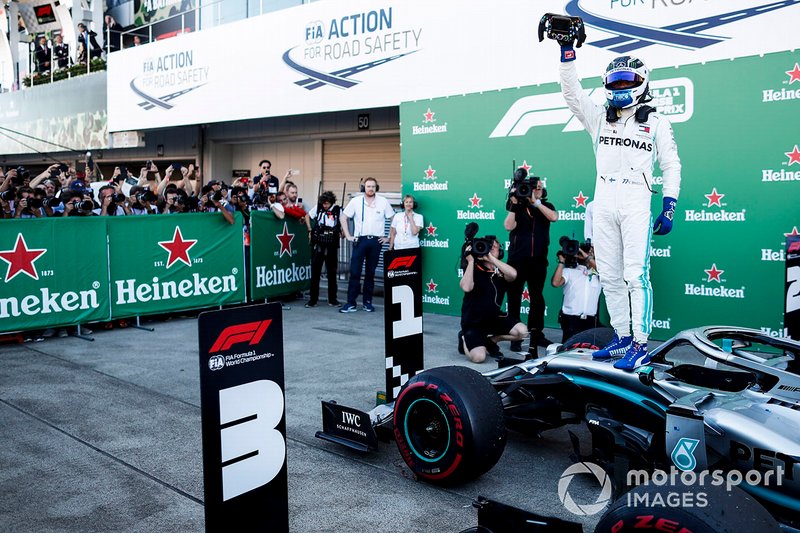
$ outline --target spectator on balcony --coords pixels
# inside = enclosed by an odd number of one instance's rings
[[[121,36],[122,28],[111,15],[105,15],[104,19],[103,34],[104,40],[105,38],[106,52],[108,53],[117,51],[121,49]]]
[[[42,36],[39,41],[34,50],[34,55],[36,66],[37,73],[42,73],[50,71],[51,67],[51,50],[48,45],[46,37]]]
[[[68,68],[70,62],[69,49],[69,45],[63,42],[63,36],[60,34],[55,36],[55,43],[53,47],[53,56],[59,69]]]
[[[77,25],[78,33],[78,63],[86,64],[87,60],[86,54],[88,49],[91,58],[100,58],[102,53],[102,49],[96,38],[96,33],[93,31],[89,31],[83,22]]]

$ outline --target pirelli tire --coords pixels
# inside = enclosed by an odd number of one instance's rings
[[[586,330],[576,334],[567,339],[557,350],[557,352],[563,352],[577,348],[581,348],[589,350],[597,350],[602,348],[608,344],[613,340],[614,332],[613,328],[605,327],[599,327]]]
[[[478,477],[495,465],[504,451],[506,438],[503,408],[498,394],[485,377],[470,368],[461,366],[451,366],[430,369],[412,378],[401,391],[395,403],[394,416],[394,434],[399,451],[405,462],[417,477],[435,484],[452,485]]]
[[[647,485],[638,486],[615,501],[598,522],[594,533],[620,533],[647,530],[701,533],[735,533],[749,531],[763,533],[778,533],[781,529],[776,521],[762,505],[743,490],[734,485],[729,491],[724,484],[716,486],[706,482],[703,486],[687,485],[680,482],[661,486]]]

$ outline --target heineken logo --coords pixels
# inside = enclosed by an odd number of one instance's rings
[[[99,307],[97,290],[91,290],[56,292],[51,292],[49,288],[41,288],[38,294],[31,294],[18,298],[13,296],[0,298],[0,318],[18,317],[23,315],[31,317],[41,314],[68,312],[93,309]],[[94,285],[100,285],[95,281]]]
[[[762,102],[774,102],[778,101],[800,99],[800,87],[793,89],[780,88],[782,90],[770,89],[766,89],[762,91]],[[800,64],[796,63],[792,69],[784,72],[788,77],[788,81],[783,82],[791,87],[793,83],[800,82]]]
[[[800,181],[800,149],[798,145],[794,145],[792,150],[783,153],[788,159],[780,164],[789,168],[790,170],[782,169],[778,170],[772,169],[762,169],[762,182],[775,182]],[[794,169],[793,165],[798,165],[798,168]]]
[[[521,301],[525,301],[530,302],[530,294],[528,289],[526,285],[521,295]]]
[[[239,269],[233,269],[232,274],[220,276],[202,276],[198,273],[194,273],[191,278],[186,279],[162,281],[157,277],[153,277],[151,282],[137,283],[137,279],[118,280],[114,281],[116,288],[116,304],[120,305],[185,298],[191,298],[237,291],[236,278]]]
[[[448,182],[437,182],[436,169],[435,171],[430,164],[427,169],[423,171],[424,173],[423,180],[432,180],[432,182],[428,183],[424,181],[422,182],[414,182],[413,187],[414,191],[448,191]]]
[[[427,294],[423,294],[422,299],[423,303],[427,303],[437,305],[450,305],[450,296],[445,297],[441,297],[437,295],[432,296]]]
[[[15,244],[13,249],[0,251],[0,259],[8,264],[4,280],[6,284],[20,274],[24,274],[35,280],[40,279],[34,263],[39,258],[48,250],[44,249],[37,249],[29,248],[22,233],[18,233]]]
[[[685,211],[685,220],[689,222],[704,222],[708,221],[721,222],[742,222],[746,221],[746,210],[736,211],[728,211],[724,209],[719,210],[707,211],[705,209],[697,210],[689,209]],[[722,208],[729,205],[721,201],[726,195],[718,192],[715,186],[709,193],[703,195],[707,200],[701,205],[706,208]]]
[[[713,297],[741,299],[745,298],[745,287],[734,289],[729,288],[722,285],[726,280],[720,277],[725,271],[718,268],[714,262],[710,269],[704,269],[706,276],[705,283],[717,283],[711,287],[704,284],[697,285],[690,283],[685,283],[685,295],[690,296],[709,296]]]
[[[412,126],[412,135],[423,135],[443,133],[447,133],[447,123],[437,124],[437,119],[433,118],[437,113],[432,111],[429,107],[426,112],[422,114],[423,118],[423,123],[421,126],[417,125]]]
[[[449,239],[440,240],[436,238],[437,236],[436,230],[439,229],[431,223],[425,228],[426,233],[420,241],[420,246],[428,248],[449,248]]]
[[[770,262],[785,262],[785,253],[783,249],[776,250],[768,249],[761,249],[761,256],[760,260]]]
[[[586,204],[589,199],[589,197],[583,195],[582,191],[579,191],[579,195],[573,198],[576,202],[574,207],[577,208],[581,207],[586,208]]]
[[[261,288],[303,281],[311,279],[311,265],[301,265],[294,264],[285,268],[278,268],[277,265],[273,265],[271,270],[264,266],[256,266],[256,287]]]
[[[295,236],[296,235],[288,232],[288,225],[284,221],[283,232],[275,235],[277,239],[280,243],[280,250],[274,253],[280,258],[285,254],[291,257],[293,254],[291,243]]]
[[[437,236],[436,231],[438,229],[435,225],[434,227],[431,221],[428,227],[424,228],[426,229],[426,237],[435,237]]]
[[[457,210],[457,220],[495,220],[495,210],[488,212],[478,211],[480,212],[461,210]],[[482,198],[478,197],[476,192],[472,197],[468,199],[470,209],[480,209],[482,208],[481,204]]]
[[[193,266],[188,251],[197,244],[198,240],[184,240],[179,226],[176,225],[173,236],[171,241],[159,241],[157,244],[169,253],[166,265],[167,270],[174,264],[179,261],[190,267]]]
[[[433,278],[431,278],[429,282],[427,284],[427,291],[430,293],[435,293],[439,292],[437,290],[438,284],[436,283],[435,282]]]

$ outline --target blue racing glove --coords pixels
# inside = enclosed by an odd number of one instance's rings
[[[662,212],[657,218],[653,227],[654,233],[656,235],[666,235],[672,230],[675,208],[677,203],[676,199],[669,197],[664,197],[663,202]]]

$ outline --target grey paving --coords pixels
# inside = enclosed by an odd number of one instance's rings
[[[154,332],[131,328],[96,329],[93,343],[74,337],[0,346],[0,531],[26,532],[67,531],[203,531],[204,521],[199,379],[196,318],[142,322]],[[557,494],[558,477],[570,465],[568,431],[557,430],[540,437],[513,434],[498,465],[476,481],[447,489],[415,481],[392,443],[382,443],[378,452],[363,456],[313,437],[321,427],[320,400],[332,399],[367,411],[374,405],[376,391],[383,390],[383,300],[376,299],[377,312],[342,314],[324,304],[307,310],[299,300],[284,312],[284,324],[290,527],[292,531],[417,531],[456,532],[477,524],[477,513],[470,503],[479,495],[544,514],[581,521],[563,508]],[[454,350],[458,318],[427,314],[424,319],[426,366],[464,365],[485,371],[495,364],[472,365]],[[584,519],[590,531],[598,518]],[[547,330],[550,339],[560,338],[560,332]]]

